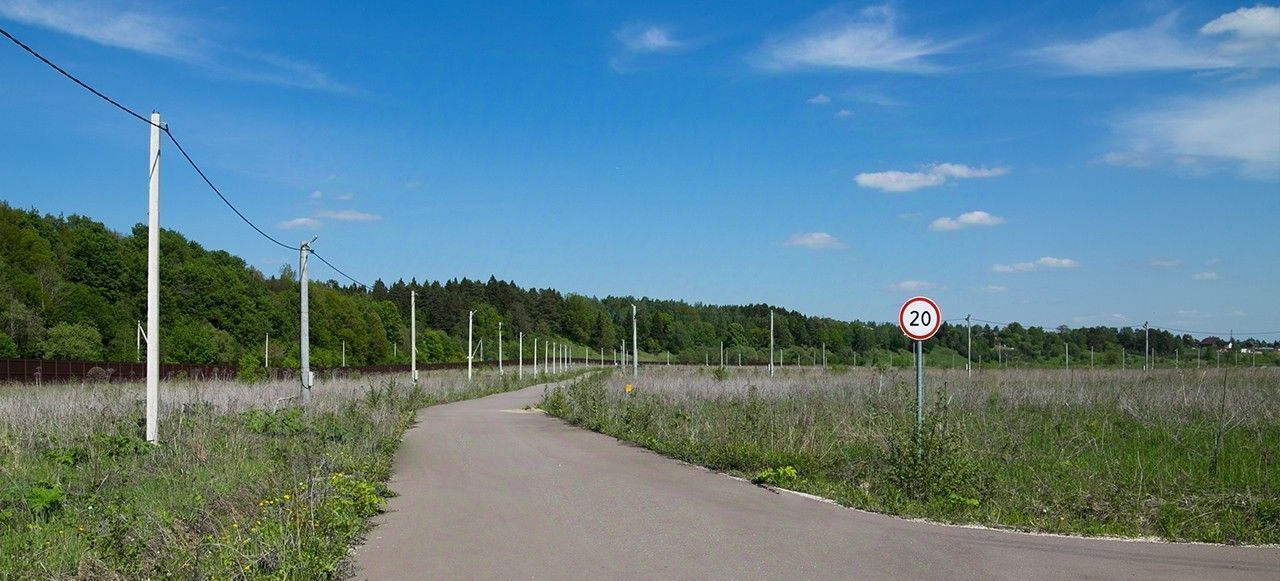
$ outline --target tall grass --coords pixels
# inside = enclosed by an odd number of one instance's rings
[[[143,442],[141,385],[4,386],[0,392],[0,578],[42,578],[131,579],[169,577],[198,578],[329,578],[343,575],[348,548],[384,504],[392,456],[419,407],[517,388],[532,383],[486,373],[469,385],[458,371],[425,373],[416,387],[387,377],[318,383],[312,403],[304,408],[295,406],[296,383],[259,384],[174,382],[162,384],[159,444]]]
[[[914,375],[863,370],[827,371],[787,369],[772,379],[762,370],[650,370],[640,378],[630,399],[623,394],[624,376],[547,392],[542,407],[570,421],[691,462],[826,496],[851,506],[901,515],[1056,532],[1137,536],[1230,543],[1280,543],[1280,370],[1262,368],[1185,372],[1008,370],[985,372],[968,379],[961,370],[930,373],[925,430],[915,428]]]

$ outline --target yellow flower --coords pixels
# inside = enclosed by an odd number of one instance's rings
[[[284,500],[288,500],[290,499],[290,495],[286,494],[282,496]]]

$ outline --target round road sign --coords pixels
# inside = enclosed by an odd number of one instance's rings
[[[906,336],[913,340],[922,341],[929,339],[939,330],[942,320],[940,309],[934,301],[926,297],[918,296],[906,301],[901,308],[899,316],[899,325]]]

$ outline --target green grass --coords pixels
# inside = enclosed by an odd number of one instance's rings
[[[751,479],[828,497],[849,506],[898,515],[1062,533],[1135,537],[1150,536],[1172,540],[1254,544],[1280,544],[1280,374],[1273,370],[1233,371],[1224,388],[1222,372],[1199,375],[1103,372],[1086,376],[1040,371],[1015,371],[979,376],[971,383],[953,375],[945,392],[935,376],[924,430],[915,430],[914,385],[906,377],[859,371],[834,374],[798,370],[772,379],[757,370],[723,374],[687,370],[643,375],[630,399],[617,386],[628,379],[595,380],[549,391],[540,407],[574,424],[631,441],[670,456]]]
[[[26,394],[7,392],[0,403],[0,543],[0,579],[33,578],[139,579],[169,577],[217,579],[246,578],[319,579],[345,576],[349,549],[386,502],[392,457],[418,408],[520,388],[536,381],[486,375],[469,386],[456,371],[426,376],[419,387],[379,378],[366,385],[321,385],[311,406],[271,410],[277,396],[293,387],[189,384],[163,387],[169,402],[162,419],[159,445],[148,444],[140,438],[141,403],[116,391],[119,386],[46,388]]]

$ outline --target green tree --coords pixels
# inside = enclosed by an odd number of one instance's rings
[[[0,357],[7,358],[14,358],[18,357],[18,351],[16,342],[8,335],[0,331]]]
[[[97,360],[101,358],[102,344],[100,333],[94,328],[84,324],[61,323],[50,329],[42,343],[42,354],[45,359]]]

